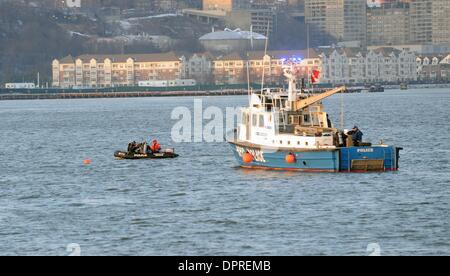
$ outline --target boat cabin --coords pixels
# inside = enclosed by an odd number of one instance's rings
[[[241,109],[241,122],[238,127],[238,139],[253,144],[260,144],[266,146],[296,148],[298,147],[303,148],[331,147],[335,146],[334,139],[337,129],[333,129],[326,112],[324,112],[322,103],[318,102],[301,109],[295,110],[290,107],[291,103],[287,93],[280,91],[271,91],[267,90],[262,93],[251,93],[250,107]],[[296,101],[303,99],[308,99],[307,95],[298,95]]]

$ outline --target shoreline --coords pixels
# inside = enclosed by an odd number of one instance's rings
[[[40,93],[36,94],[28,93],[0,94],[0,101],[15,100],[32,100],[55,99],[78,99],[101,98],[127,98],[150,97],[170,97],[193,96],[221,96],[244,95],[248,94],[248,90],[222,90],[220,91],[171,91],[157,92],[153,91],[149,92],[107,92],[63,93]]]
[[[17,100],[29,100],[62,99],[78,99],[101,98],[129,98],[152,97],[186,97],[201,96],[199,97],[208,96],[231,96],[235,95],[240,96],[249,94],[247,89],[226,89],[224,90],[219,90],[203,91],[205,90],[189,91],[182,90],[176,91],[143,91],[111,92],[112,91],[104,92],[99,91],[91,92],[54,92],[32,93],[28,92],[16,93],[0,93],[0,101]],[[410,85],[408,90],[423,89],[437,89],[450,88],[450,84],[431,85],[423,84]],[[362,93],[362,89],[349,87],[349,91],[346,93]],[[393,90],[398,89],[398,87],[388,85],[384,87],[387,90]]]

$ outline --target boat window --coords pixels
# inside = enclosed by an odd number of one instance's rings
[[[305,146],[308,146],[310,144],[307,142],[305,142]]]
[[[305,123],[309,123],[310,121],[310,116],[307,114],[303,116],[303,122]]]
[[[320,125],[319,117],[318,116],[314,114],[312,118],[313,125],[317,126],[321,126]]]
[[[280,140],[280,144],[283,144],[283,142],[284,141]]]
[[[264,127],[264,115],[260,115],[259,118],[259,127]]]
[[[248,124],[248,115],[245,111],[242,115],[242,123],[244,124]]]
[[[255,126],[257,125],[257,116],[258,115],[254,114],[252,116],[252,125]]]
[[[300,122],[300,117],[298,116],[293,115],[289,116],[289,124],[294,125],[298,125]]]

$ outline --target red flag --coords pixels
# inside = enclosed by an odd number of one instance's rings
[[[313,83],[313,84],[317,82],[319,78],[320,74],[320,71],[316,70],[313,70],[311,77],[311,83]]]
[[[313,70],[313,75],[315,79],[318,79],[320,74],[320,71],[316,70]]]

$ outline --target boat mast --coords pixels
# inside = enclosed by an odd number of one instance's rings
[[[263,57],[262,64],[263,68],[262,73],[261,92],[261,94],[263,94],[265,78],[265,57],[267,56],[268,46],[269,38],[270,20],[268,20],[267,32],[264,55]]]
[[[307,59],[308,61],[306,65],[307,67],[307,77],[308,81],[311,85],[311,94],[314,95],[314,85],[315,84],[311,83],[311,73],[308,64],[310,57],[310,37],[309,28],[309,24],[306,24],[307,30]],[[311,127],[315,126],[314,125],[314,121],[312,113],[311,108],[308,108]]]
[[[306,44],[307,50],[307,59],[308,61],[310,57],[309,50],[310,45],[308,44],[310,43],[309,40],[309,25],[307,22],[306,26],[307,38],[307,46]],[[308,80],[307,80],[309,83],[310,79],[310,73],[308,64],[306,64],[307,66],[307,76]]]
[[[288,100],[289,104],[288,108],[291,112],[295,107],[295,103],[297,99],[296,82],[296,77],[294,73],[294,65],[295,64],[291,63],[290,68],[286,68],[284,74],[285,76],[288,80]]]
[[[250,83],[250,72],[249,65],[250,61],[248,60],[248,56],[247,59],[246,65],[247,69],[247,80],[248,96],[249,104],[251,104],[251,93],[252,91]]]
[[[345,121],[344,112],[344,91],[342,91],[341,94],[341,108],[340,121],[341,125],[340,126],[342,131],[344,128]]]

